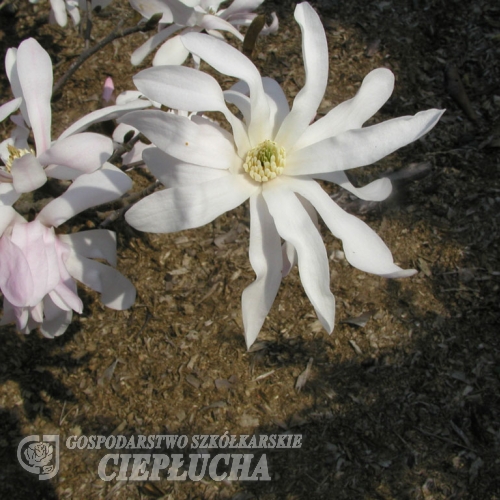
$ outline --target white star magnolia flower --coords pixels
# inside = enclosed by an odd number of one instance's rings
[[[5,165],[0,165],[0,204],[12,205],[22,193],[32,191],[42,186],[48,177],[71,180],[82,174],[92,172],[100,168],[113,152],[113,145],[110,139],[100,134],[84,132],[79,133],[93,123],[115,118],[133,109],[142,109],[151,105],[150,100],[140,99],[135,91],[134,97],[122,103],[93,112],[79,120],[65,131],[56,141],[51,141],[51,103],[53,76],[51,58],[35,39],[27,39],[21,43],[18,49],[11,48],[7,52],[5,60],[6,71],[15,99],[3,105],[0,109],[0,117],[5,117],[20,107],[22,116],[10,117],[17,125],[11,137],[0,144],[0,157]],[[28,145],[29,127],[33,132],[36,151]]]
[[[389,195],[391,188],[389,179],[381,179],[359,189],[352,185],[343,171],[371,164],[422,136],[434,127],[443,111],[433,109],[362,128],[363,123],[376,113],[393,92],[394,77],[388,69],[378,69],[368,74],[355,98],[341,104],[317,121],[311,124],[325,91],[328,77],[328,55],[326,38],[319,17],[307,2],[296,6],[295,17],[302,30],[306,83],[296,97],[290,111],[284,92],[275,81],[261,76],[251,61],[231,46],[207,35],[192,33],[181,36],[185,47],[221,73],[244,80],[250,97],[234,89],[224,93],[215,79],[205,73],[186,67],[156,67],[141,72],[135,78],[135,84],[146,96],[169,107],[195,111],[221,111],[232,125],[233,136],[215,124],[202,119],[192,120],[155,110],[130,113],[121,120],[137,128],[159,148],[143,151],[144,160],[156,176],[169,188],[146,197],[127,212],[126,219],[134,227],[143,231],[164,233],[199,227],[250,198],[250,261],[257,278],[242,294],[242,311],[247,347],[254,342],[273,303],[283,275],[288,271],[296,251],[300,276],[306,293],[326,331],[331,333],[334,327],[335,303],[331,292],[327,254],[319,232],[312,218],[317,211],[332,233],[342,241],[347,260],[360,270],[391,278],[410,276],[417,271],[402,269],[395,264],[390,251],[378,235],[359,219],[343,211],[314,179],[333,181],[364,199],[380,201]],[[225,99],[237,105],[245,118],[242,122],[230,112],[225,103]],[[287,244],[282,254],[281,237]]]
[[[72,18],[74,25],[78,25],[81,20],[79,9],[86,11],[87,9],[87,0],[50,0],[51,8],[49,19],[50,24],[57,23],[60,27],[65,27],[67,23],[67,18],[68,14]],[[91,5],[92,10],[96,9],[97,7],[104,8],[110,4],[112,0],[92,0]],[[33,4],[39,3],[39,0],[28,0]]]
[[[4,313],[0,325],[15,322],[19,331],[26,333],[38,327],[45,336],[54,337],[64,333],[71,321],[73,311],[81,313],[83,305],[78,296],[75,279],[101,293],[101,301],[110,308],[120,310],[129,308],[135,300],[135,290],[131,282],[115,269],[92,259],[105,259],[111,266],[116,266],[116,238],[113,232],[106,230],[92,230],[66,235],[58,234],[53,230],[75,215],[90,207],[109,202],[121,196],[130,189],[132,183],[128,176],[112,165],[107,163],[103,168],[95,172],[79,176],[63,194],[46,205],[32,222],[28,222],[9,206],[0,206],[0,289],[4,297],[3,303]]]
[[[163,44],[156,54],[153,60],[153,65],[182,65],[188,56],[190,52],[181,41],[180,37],[183,33],[204,31],[213,36],[224,39],[219,30],[229,32],[241,41],[245,38],[238,30],[238,26],[249,26],[257,14],[251,12],[262,4],[264,0],[235,0],[228,8],[219,10],[222,0],[130,0],[130,5],[146,19],[150,18],[155,14],[159,13],[163,14],[159,24],[159,32],[148,40],[132,54],[131,61],[134,66],[140,64],[148,54],[161,44]],[[260,34],[265,35],[276,32],[278,28],[278,20],[276,14],[272,13],[272,25],[264,27]],[[197,55],[193,54],[195,62],[198,68],[200,60]],[[181,35],[171,36],[181,30]]]

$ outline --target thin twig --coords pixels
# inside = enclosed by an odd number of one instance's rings
[[[136,26],[123,29],[120,22],[118,27],[111,33],[94,46],[84,51],[70,67],[66,73],[58,80],[53,89],[53,96],[57,94],[68,80],[86,60],[105,46],[115,40],[138,32],[147,32],[155,29],[161,17],[161,13],[151,17],[145,24],[141,24]]]
[[[123,199],[123,202],[127,204],[119,209],[112,212],[99,226],[99,228],[104,228],[125,214],[125,213],[134,203],[155,191],[157,187],[161,185],[160,181],[157,180],[146,188],[140,192],[134,193]]]
[[[90,45],[90,41],[92,26],[92,0],[87,0],[86,3],[87,10],[86,21],[85,38],[84,36],[85,42],[85,48],[87,51]]]
[[[140,167],[145,165],[145,162],[142,160],[140,160],[138,161],[123,165],[121,168],[122,170],[127,171],[131,170],[135,168]]]
[[[141,134],[137,134],[136,136],[132,138],[132,139],[116,149],[115,151],[107,161],[108,162],[113,164],[125,153],[130,152],[134,145],[140,140]]]

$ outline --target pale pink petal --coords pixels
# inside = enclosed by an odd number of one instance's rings
[[[71,322],[73,313],[72,310],[63,310],[56,306],[49,296],[46,296],[43,302],[44,312],[45,317],[43,322],[40,326],[40,331],[45,337],[52,338],[59,336],[66,331]]]
[[[0,205],[7,205],[11,206],[18,200],[22,193],[17,192],[14,187],[12,183],[6,182],[0,182]],[[0,229],[0,235],[3,233]],[[0,170],[0,178],[2,172]]]
[[[30,38],[21,43],[18,49],[17,56],[17,70],[31,126],[34,136],[36,147],[37,155],[43,153],[46,149],[50,147],[51,127],[51,102],[53,80],[52,69],[52,63],[48,54],[35,39]]]
[[[30,267],[20,248],[16,245],[7,237],[4,236],[0,238],[0,288],[5,298],[15,307],[22,307],[27,306],[31,299],[34,282]]]
[[[58,256],[56,250],[56,240],[54,230],[46,227],[36,220],[26,224],[16,224],[13,228],[10,238],[13,244],[17,246],[22,252],[28,263],[33,280],[33,286],[28,301],[22,305],[33,306],[40,302],[46,294],[50,292],[58,283],[60,279]]]
[[[15,159],[12,163],[11,173],[12,175],[14,189],[19,193],[25,193],[34,191],[46,183],[47,178],[42,165],[40,163],[32,154],[26,154],[20,158]]]
[[[51,147],[42,154],[38,156],[39,161],[45,165],[49,165],[54,164],[77,170],[79,172],[90,173],[100,168],[111,155],[113,151],[113,145],[111,139],[100,134],[92,133],[87,132],[70,136],[64,139],[60,139]]]
[[[38,220],[47,225],[57,227],[73,216],[88,208],[112,201],[121,196],[132,187],[132,183],[129,177],[118,169],[113,169],[105,168],[92,173],[79,176],[63,194],[46,205],[37,216]]]
[[[108,307],[118,310],[128,309],[134,303],[136,295],[135,289],[131,282],[115,269],[101,263],[75,254],[71,254],[66,261],[66,266],[71,276],[96,291],[101,293],[101,302]]]
[[[27,325],[30,319],[29,314],[29,308],[25,307],[20,307],[12,305],[4,295],[3,304],[3,315],[0,321],[0,326],[2,326],[14,322],[16,323],[17,330],[23,333],[28,334],[32,328],[37,326]]]
[[[16,98],[0,106],[0,122],[4,120],[6,118],[12,113],[16,111],[20,106],[22,102],[22,98]]]
[[[11,225],[17,223],[26,223],[26,220],[15,210],[10,206],[4,205],[0,205],[0,236],[2,236],[5,230]]]
[[[59,240],[64,243],[76,253],[87,258],[92,258],[103,259],[113,266],[116,266],[116,234],[112,231],[101,229],[96,230],[82,231],[81,232],[58,236]]]

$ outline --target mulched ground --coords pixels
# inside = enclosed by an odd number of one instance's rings
[[[500,120],[500,9],[494,1],[417,0],[368,2],[314,1],[325,25],[330,49],[330,82],[320,113],[353,96],[365,75],[375,67],[388,66],[396,74],[396,92],[375,119],[384,120],[434,107],[448,110],[429,135],[373,166],[351,173],[361,185],[384,174],[394,176],[395,193],[383,204],[362,204],[331,186],[324,186],[341,205],[365,220],[384,238],[400,265],[420,270],[414,278],[388,281],[351,268],[342,257],[341,246],[324,227],[324,239],[330,259],[331,285],[337,300],[337,325],[331,337],[323,331],[303,291],[296,269],[286,279],[252,352],[245,351],[240,310],[240,293],[254,278],[247,256],[249,229],[248,207],[242,206],[202,228],[171,235],[144,235],[130,229],[121,219],[111,225],[119,238],[119,268],[138,286],[138,300],[128,312],[106,311],[94,292],[80,288],[86,309],[63,336],[51,342],[35,333],[22,337],[11,327],[2,327],[0,350],[0,497],[32,498],[301,499],[500,499],[500,373],[498,327],[500,266],[498,257],[500,185]],[[96,473],[102,452],[61,449],[60,473],[46,485],[19,467],[15,455],[21,437],[40,433],[77,434],[224,434],[303,434],[302,449],[267,451],[271,482],[170,482],[102,482]],[[133,88],[129,55],[145,38],[139,33],[112,44],[80,68],[54,104],[54,136],[84,114],[98,107],[104,77],[111,74],[119,91]],[[3,51],[34,35],[53,57],[56,80],[85,47],[76,29],[47,26],[48,2],[34,6],[23,0],[0,11],[0,42]],[[265,3],[262,12],[278,11],[281,28],[276,36],[259,40],[254,59],[263,74],[278,79],[291,100],[304,84],[300,32],[294,20],[292,2]],[[124,2],[117,1],[94,17],[93,38],[98,41],[121,22],[130,27],[138,20]],[[65,230],[97,227],[113,206],[79,215]],[[145,170],[133,170],[134,192],[145,188],[153,180]],[[5,76],[0,81],[3,103],[11,96]],[[224,86],[232,82],[218,76]]]

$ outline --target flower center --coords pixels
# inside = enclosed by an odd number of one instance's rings
[[[273,179],[282,174],[286,161],[286,156],[285,149],[277,145],[274,141],[266,140],[248,152],[243,168],[250,176],[254,180],[258,182],[266,182]]]
[[[11,172],[12,164],[14,160],[18,159],[27,154],[31,154],[35,155],[35,152],[31,149],[19,149],[10,144],[7,147],[9,153],[9,157],[5,163],[5,168],[9,173]]]

